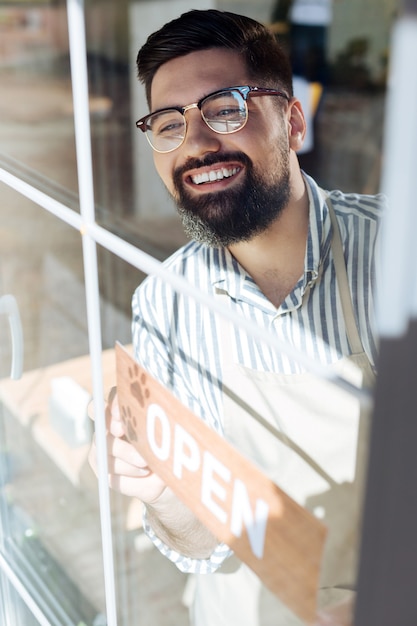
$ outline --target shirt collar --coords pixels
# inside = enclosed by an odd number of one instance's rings
[[[312,178],[303,172],[303,174],[309,199],[309,229],[306,249],[304,279],[304,287],[316,280],[319,274],[320,267],[327,256],[331,245],[331,222],[328,208],[325,199],[326,192],[323,191]]]
[[[329,251],[331,243],[331,226],[329,212],[325,200],[324,193],[313,179],[303,172],[305,182],[309,200],[309,227],[306,250],[304,270],[304,274],[295,289],[301,288],[303,293],[307,286],[317,280],[320,268]],[[227,248],[213,248],[207,250],[209,255],[209,265],[212,285],[218,289],[226,291],[231,297],[239,299],[247,288],[254,292],[254,282],[243,268],[239,264]]]

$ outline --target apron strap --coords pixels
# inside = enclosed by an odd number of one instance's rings
[[[337,282],[339,290],[349,344],[353,354],[365,353],[359,333],[353,308],[352,298],[349,286],[340,229],[333,206],[331,199],[327,193],[322,190],[321,191],[329,211],[333,231],[331,245],[334,258]]]

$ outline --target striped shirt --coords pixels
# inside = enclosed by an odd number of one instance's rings
[[[331,247],[332,228],[328,208],[317,185],[309,176],[304,175],[310,201],[310,214],[304,273],[295,287],[278,309],[266,298],[249,275],[237,262],[227,249],[211,248],[192,242],[180,249],[165,262],[170,271],[181,275],[198,290],[214,295],[220,290],[228,296],[232,310],[324,366],[333,363],[350,354],[336,278]],[[166,281],[149,276],[136,291],[133,297],[133,343],[137,360],[151,375],[171,390],[176,397],[218,433],[223,434],[221,324],[220,317],[192,298],[177,293]],[[371,364],[375,364],[377,344],[372,320],[374,316],[375,250],[381,209],[385,201],[383,196],[369,196],[331,191],[330,196],[339,223],[354,311],[363,346]],[[232,340],[234,362],[253,370],[286,374],[301,373],[305,369],[294,357],[250,336],[245,330],[235,327]],[[220,545],[209,560],[194,560],[182,556],[162,545],[144,519],[144,528],[159,549],[183,571],[202,573],[214,571],[221,563],[228,552],[227,546]]]

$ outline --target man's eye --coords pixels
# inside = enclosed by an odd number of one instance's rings
[[[218,117],[235,117],[240,115],[240,109],[235,107],[234,108],[230,107],[226,108],[224,108],[218,111],[216,115]]]
[[[237,107],[229,107],[216,108],[204,113],[206,119],[213,122],[218,121],[233,121],[242,118],[242,111]]]
[[[182,116],[177,112],[173,112],[168,114],[158,115],[151,119],[149,125],[150,129],[154,135],[162,136],[166,135],[170,135],[177,132],[182,129],[184,124]]]
[[[162,135],[169,134],[173,134],[179,131],[183,126],[182,122],[176,121],[172,121],[172,122],[164,124],[163,126],[159,126],[155,127],[152,129],[155,134]]]

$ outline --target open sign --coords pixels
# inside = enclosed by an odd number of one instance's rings
[[[116,344],[118,398],[121,414],[126,426],[127,436],[149,465],[219,540],[227,544],[293,612],[306,621],[312,621],[316,612],[316,597],[320,566],[326,533],[326,527],[309,512],[294,501],[260,471],[257,467],[206,425],[142,368],[133,359],[120,344]]]
[[[179,481],[190,481],[195,473],[199,475],[199,499],[204,508],[224,526],[228,526],[231,535],[236,538],[241,537],[244,528],[247,534],[250,548],[254,556],[262,558],[264,554],[265,535],[269,509],[269,503],[260,497],[252,504],[246,484],[231,472],[233,471],[208,450],[202,450],[196,439],[178,423],[174,424],[172,430],[170,420],[160,405],[152,403],[147,407],[146,418],[146,428],[147,440],[152,453],[161,461],[166,462],[174,477]],[[282,515],[282,510],[276,512]]]

